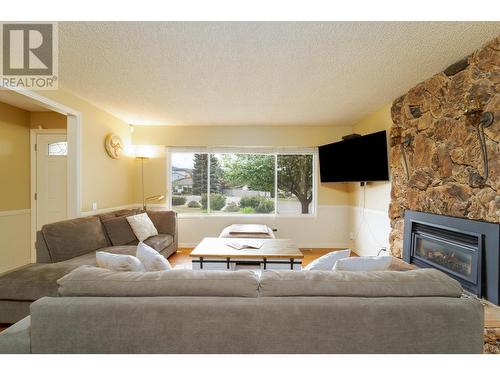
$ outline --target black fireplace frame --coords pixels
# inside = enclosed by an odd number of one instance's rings
[[[480,251],[479,258],[480,265],[478,278],[480,277],[478,290],[471,290],[471,285],[448,272],[450,276],[455,278],[462,283],[464,289],[471,291],[479,297],[484,298],[493,303],[499,305],[500,299],[500,224],[434,214],[414,211],[406,210],[404,216],[405,223],[404,228],[403,251],[403,260],[421,267],[433,267],[431,264],[420,261],[411,255],[414,241],[414,227],[419,224],[423,224],[473,236],[477,236]],[[438,267],[434,267],[437,269],[443,270]]]

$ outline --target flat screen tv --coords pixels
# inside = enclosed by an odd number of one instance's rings
[[[321,146],[319,148],[320,176],[321,182],[356,182],[385,181],[389,180],[386,130]]]

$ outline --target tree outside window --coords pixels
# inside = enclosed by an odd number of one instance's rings
[[[249,214],[309,214],[313,212],[313,201],[314,159],[312,154],[281,154],[237,153],[173,153],[171,170],[172,182],[172,208],[181,213]]]

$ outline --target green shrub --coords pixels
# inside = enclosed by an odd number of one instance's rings
[[[177,206],[184,205],[186,202],[186,197],[180,196],[172,196],[172,204],[173,206]]]
[[[240,200],[239,204],[241,208],[250,207],[255,209],[259,204],[263,198],[258,196],[250,196],[246,197],[242,197]]]
[[[222,209],[225,205],[226,200],[225,196],[219,193],[211,193],[210,196],[210,209],[213,211],[218,211]],[[207,193],[203,193],[201,199],[202,208],[205,209],[207,208]]]
[[[229,212],[239,212],[239,206],[238,204],[234,202],[229,202],[224,209],[224,211]]]
[[[245,214],[250,214],[255,213],[255,212],[254,208],[250,207],[245,207],[241,209],[241,212]]]
[[[265,197],[259,196],[252,196],[250,197],[242,197],[239,203],[241,209],[248,208],[253,208],[254,212],[261,213],[270,213],[274,211],[274,201]]]
[[[190,208],[200,208],[201,206],[201,205],[198,201],[192,200],[188,202],[187,206]]]
[[[261,201],[257,207],[255,209],[256,212],[265,214],[270,213],[274,211],[274,202],[271,200],[267,199],[265,200],[261,200]]]

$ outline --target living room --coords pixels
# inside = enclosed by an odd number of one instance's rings
[[[22,22],[2,21],[3,68],[0,95],[0,165],[3,183],[0,187],[0,353],[149,354],[459,354],[500,353],[500,150],[499,146],[500,112],[500,21],[351,21],[317,21],[323,17],[291,22],[182,22],[124,21],[137,18],[130,14],[121,22],[93,21]],[[332,327],[329,320],[352,319],[354,326]],[[155,320],[160,314],[177,315],[169,322]],[[32,59],[37,67],[19,68]],[[239,333],[229,329],[242,325]]]

